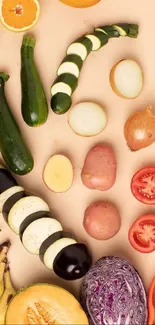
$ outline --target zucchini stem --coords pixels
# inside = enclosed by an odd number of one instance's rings
[[[36,43],[36,39],[29,35],[24,35],[22,43],[23,48],[24,47],[30,47],[34,48]]]

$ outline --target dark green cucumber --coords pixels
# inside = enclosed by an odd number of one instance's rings
[[[80,56],[79,55],[71,54],[72,55],[68,55],[65,57],[60,65],[58,70],[57,73],[58,76],[65,73],[69,73],[73,75],[78,78],[82,67],[83,66],[83,62]]]
[[[39,126],[45,123],[47,119],[48,115],[48,104],[46,98],[45,92],[34,60],[34,51],[36,40],[30,36],[24,35],[21,50],[21,75],[22,97],[22,114],[23,118],[27,125],[34,127]]]
[[[105,34],[110,38],[116,38],[120,37],[120,35],[118,31],[112,26],[102,26],[94,29],[96,30],[94,31],[98,31],[101,32]]]
[[[92,51],[96,51],[100,49],[100,48],[108,43],[108,39],[109,39],[107,35],[104,33],[100,31],[94,31],[96,32],[86,35],[87,38],[91,40],[92,44],[93,44]]]
[[[75,90],[78,84],[78,80],[73,74],[69,73],[66,73],[59,75],[56,79],[52,87],[51,88],[51,94],[53,97],[56,93],[61,92],[67,93],[65,90],[66,85],[68,85],[69,88],[68,93],[68,95],[71,95]]]
[[[5,94],[5,83],[9,78],[9,76],[3,73],[0,73],[0,150],[3,158],[10,170],[14,173],[20,175],[24,175],[28,173],[33,169],[34,163],[32,156],[26,144],[16,121],[9,107]]]
[[[72,104],[71,98],[68,94],[59,92],[60,93],[56,93],[51,99],[51,107],[54,113],[58,114],[59,115],[64,114],[68,111]]]

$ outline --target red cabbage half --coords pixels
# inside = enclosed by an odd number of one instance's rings
[[[91,325],[147,325],[147,301],[145,289],[140,276],[130,262],[123,258],[111,256],[100,258],[90,269],[84,279],[81,290],[81,304],[87,315]]]

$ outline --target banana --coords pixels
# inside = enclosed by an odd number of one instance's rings
[[[0,245],[0,263],[4,261],[4,260],[7,256],[8,250],[9,252],[10,245],[11,245],[9,241],[8,241],[4,242],[4,243]]]
[[[4,272],[7,262],[7,254],[10,246],[10,242],[8,241],[4,242],[4,243],[0,245],[0,297],[1,297],[4,291]]]
[[[4,283],[5,287],[4,292],[1,297],[0,300],[0,325],[4,325],[5,323],[5,317],[7,309],[9,303],[12,298],[16,293],[15,289],[13,287],[10,276],[10,271],[8,267],[7,267],[4,273]]]
[[[6,265],[6,263],[5,262],[1,262],[0,265],[0,297],[1,297],[4,291],[4,273]]]

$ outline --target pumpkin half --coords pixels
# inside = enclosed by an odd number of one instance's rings
[[[67,324],[88,325],[88,320],[86,315],[81,306],[74,296],[66,290],[60,287],[54,285],[46,284],[36,284],[23,289],[17,293],[11,301],[8,307],[6,314],[5,320],[5,324],[24,324],[38,324],[36,325],[43,324],[53,325],[58,324]]]

